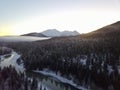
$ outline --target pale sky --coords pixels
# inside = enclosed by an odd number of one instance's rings
[[[107,25],[115,22],[120,21],[120,0],[0,0],[0,35],[18,35],[33,32],[41,32],[47,29],[57,29],[61,31],[68,30],[72,31],[76,30],[81,33],[86,33],[97,29]]]

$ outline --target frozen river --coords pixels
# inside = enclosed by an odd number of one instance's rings
[[[64,82],[62,82],[58,79],[49,75],[45,75],[41,73],[30,71],[31,72],[26,72],[27,77],[31,78],[35,78],[36,79],[38,83],[38,87],[40,87],[42,85],[43,88],[46,88],[46,90],[85,90],[87,89],[82,89],[82,86],[81,89],[76,88],[76,87]],[[11,66],[15,67],[15,68],[19,73],[19,71],[23,72],[25,70],[24,67],[23,63],[19,65],[18,66],[17,60],[21,60],[20,59],[21,56],[17,53],[13,51],[13,52],[9,54],[8,53],[6,58],[6,55],[0,56],[1,57],[0,62],[0,67],[2,68],[7,67],[11,65]]]

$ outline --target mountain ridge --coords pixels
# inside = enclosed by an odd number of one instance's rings
[[[120,21],[118,21],[112,24],[107,25],[101,28],[96,30],[89,33],[87,33],[80,36],[84,37],[111,37],[117,35],[117,37],[120,33]]]
[[[66,30],[64,31],[60,31],[56,29],[48,29],[44,31],[39,33],[35,32],[24,34],[20,36],[29,36],[42,37],[55,37],[68,36],[75,36],[81,34],[76,31],[70,31]]]
[[[28,36],[41,37],[47,37],[43,34],[41,33],[31,32],[33,33],[24,34],[20,36]]]

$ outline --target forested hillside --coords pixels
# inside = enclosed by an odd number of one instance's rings
[[[15,69],[14,67],[10,66],[2,69],[0,67],[0,90],[45,90],[47,89],[43,87],[41,83],[40,87],[38,87],[38,81],[36,79],[32,78],[25,77],[27,76],[25,74],[20,72],[18,73]]]
[[[102,28],[96,31],[87,34],[75,36],[67,37],[59,37],[41,41],[34,42],[14,43],[4,44],[7,46],[12,48],[21,54],[24,61],[25,67],[28,70],[34,70],[38,69],[41,70],[45,68],[52,70],[57,73],[61,73],[61,76],[66,77],[70,79],[72,79],[77,83],[86,87],[92,88],[90,89],[93,90],[97,90],[101,88],[104,90],[120,90],[120,22],[118,22],[111,25]]]

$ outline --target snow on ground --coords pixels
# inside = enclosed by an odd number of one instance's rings
[[[3,55],[0,55],[0,62],[4,60],[6,56],[7,57],[8,57],[12,54],[7,54]]]
[[[20,58],[20,55],[13,51],[11,54],[11,56],[7,58],[3,58],[5,59],[0,62],[0,67],[2,68],[7,67],[11,65],[11,66],[15,67],[15,69],[19,72],[20,71],[22,72],[26,69],[23,68],[23,64],[19,65],[18,65],[16,61]]]
[[[118,69],[119,75],[120,73],[120,66],[119,64]]]
[[[76,84],[71,80],[69,80],[59,75],[56,75],[53,71],[47,70],[46,69],[42,71],[36,70],[32,70],[35,72],[40,73],[47,76],[50,76],[55,78],[61,82],[66,83],[75,87],[79,89],[85,90],[89,90],[85,88],[83,88],[83,87]]]
[[[112,68],[112,66],[108,65],[107,68],[109,72],[109,76],[114,70]]]
[[[38,82],[38,90],[39,90],[53,90],[51,89],[45,85],[43,84],[41,83],[43,82]],[[40,89],[40,88],[41,88],[42,89]]]
[[[107,68],[109,72],[109,76],[113,71],[114,73],[114,70],[111,65],[108,65]],[[118,72],[120,75],[120,65],[117,66]]]
[[[87,59],[87,58],[83,59],[80,59],[80,63],[83,65],[86,65]]]

